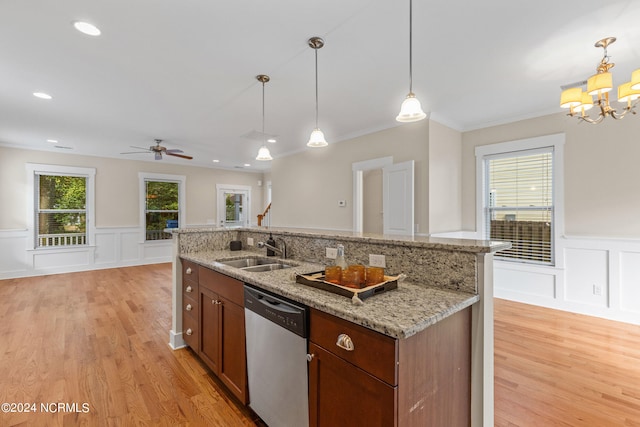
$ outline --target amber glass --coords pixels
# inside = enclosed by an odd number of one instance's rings
[[[366,270],[365,285],[370,286],[378,284],[384,282],[384,269],[380,267],[367,267]]]
[[[355,266],[349,266],[348,268],[342,271],[342,285],[347,287],[354,288],[360,288],[362,280],[361,271],[359,268],[352,268]]]
[[[338,266],[327,266],[325,269],[325,281],[336,284],[341,284],[342,267]]]
[[[353,269],[358,270],[358,273],[360,281],[358,285],[358,287],[364,287],[365,283],[365,266],[360,264],[355,264],[353,265],[349,265],[348,269]]]

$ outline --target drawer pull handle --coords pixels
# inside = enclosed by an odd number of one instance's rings
[[[187,293],[191,293],[192,292],[192,288],[189,284],[189,286],[187,286],[186,291]]]
[[[191,311],[192,310],[192,306],[191,304],[187,304],[186,309],[187,311]]]
[[[186,335],[191,336],[193,332],[191,328],[188,328],[186,331]]]
[[[186,274],[188,275],[192,274],[192,270],[191,267],[188,267],[186,270]]]
[[[221,301],[217,300],[212,300],[212,304],[219,305],[223,304],[222,303]]]
[[[355,347],[354,346],[353,342],[350,337],[346,334],[340,334],[338,337],[336,344],[339,347],[347,351],[353,351]]]

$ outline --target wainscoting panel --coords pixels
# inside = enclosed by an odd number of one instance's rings
[[[603,250],[576,248],[566,248],[564,251],[565,265],[565,297],[567,301],[604,307],[609,306],[609,282],[608,278],[609,256],[609,250]]]
[[[172,240],[159,242],[141,243],[140,238],[140,232],[138,227],[105,227],[96,229],[93,246],[82,246],[40,249],[34,250],[28,245],[29,235],[28,230],[0,230],[0,280],[10,278],[32,276],[137,265],[171,262]]]
[[[633,313],[640,315],[640,252],[630,252],[626,251],[620,253],[620,309],[623,311]]]
[[[537,272],[520,270],[516,264],[510,268],[506,263],[502,263],[505,264],[502,268],[495,268],[494,273],[494,285],[495,291],[514,292],[520,294],[553,299],[556,294],[556,279],[555,275],[548,272]]]

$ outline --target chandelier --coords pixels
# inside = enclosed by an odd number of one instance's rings
[[[595,42],[595,47],[604,49],[604,55],[597,67],[597,72],[586,81],[580,82],[562,87],[560,107],[569,109],[568,115],[593,124],[601,123],[606,117],[611,117],[617,120],[622,118],[628,113],[636,114],[634,110],[640,96],[640,69],[633,71],[631,81],[618,86],[618,102],[626,105],[619,111],[611,106],[608,93],[613,89],[611,69],[616,64],[609,62],[610,58],[607,53],[607,47],[616,41],[616,37],[608,37]],[[585,113],[596,105],[598,112],[598,116],[594,118]],[[586,82],[587,88],[586,92],[581,89]]]

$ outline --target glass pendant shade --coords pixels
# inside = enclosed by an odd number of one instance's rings
[[[640,69],[636,69],[638,70],[633,71],[632,75],[631,84],[631,89],[634,90],[640,90]]]
[[[264,145],[260,147],[260,148],[257,155],[256,160],[263,161],[268,161],[273,160],[273,159],[268,148]]]
[[[421,107],[420,101],[416,98],[414,94],[410,92],[402,103],[400,112],[396,118],[397,121],[405,123],[418,121],[426,118],[426,114],[424,112]]]
[[[574,88],[569,88],[561,92],[560,108],[567,108],[576,107],[582,103],[582,89],[579,87],[572,87]]]
[[[590,95],[596,95],[611,91],[613,87],[612,80],[612,74],[609,72],[605,72],[596,74],[590,77],[587,82],[587,93]]]
[[[312,132],[308,141],[307,146],[314,148],[318,148],[327,146],[328,144],[323,133],[319,128],[315,128]]]

